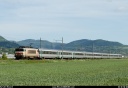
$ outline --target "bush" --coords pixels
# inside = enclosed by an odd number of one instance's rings
[[[6,55],[7,54],[3,54],[2,56],[2,60],[7,60],[8,59]]]

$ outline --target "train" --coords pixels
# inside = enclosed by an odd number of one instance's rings
[[[63,50],[47,49],[41,48],[37,48],[22,46],[21,46],[15,49],[15,55],[14,55],[16,60],[23,59],[89,59],[94,58],[92,59],[98,58],[102,58],[100,59],[107,58],[121,58],[125,57],[121,54],[117,54],[103,53],[91,52],[81,51],[77,51]]]

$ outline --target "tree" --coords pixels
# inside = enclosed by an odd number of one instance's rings
[[[2,60],[7,60],[8,59],[5,53],[2,55]]]

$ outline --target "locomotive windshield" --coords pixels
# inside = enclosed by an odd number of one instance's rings
[[[18,49],[20,48],[16,49],[14,50],[16,51],[24,51],[24,49]]]

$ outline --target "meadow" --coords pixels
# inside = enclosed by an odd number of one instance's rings
[[[100,59],[92,60],[86,59],[88,60],[0,60],[0,86],[125,86],[127,85],[128,87],[128,59]]]

